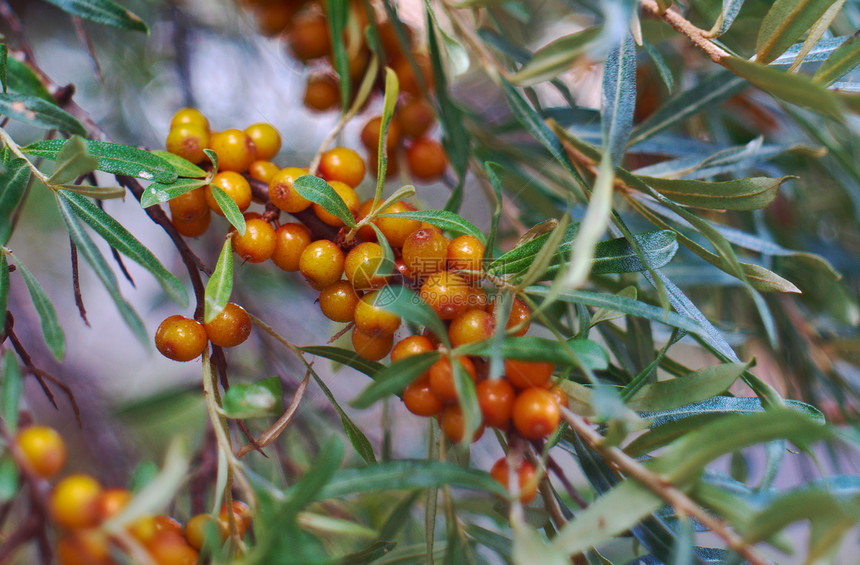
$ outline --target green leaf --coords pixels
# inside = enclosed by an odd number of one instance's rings
[[[601,124],[604,151],[610,156],[612,171],[618,166],[623,155],[633,124],[634,109],[636,101],[636,46],[631,32],[625,32],[618,45],[614,46],[607,55],[602,82],[602,99]],[[595,186],[592,202],[597,199],[598,188]],[[600,184],[599,178],[596,184]]]
[[[59,323],[56,311],[51,301],[38,281],[27,267],[16,257],[10,254],[23,278],[34,306],[39,316],[43,335],[50,351],[57,361],[62,361],[65,351],[65,341],[63,331]]]
[[[98,141],[86,140],[87,153],[98,161],[98,170],[113,174],[133,177],[163,183],[173,183],[177,178],[177,173],[169,162],[154,154],[137,148],[125,145]],[[51,160],[56,160],[57,156],[65,141],[61,140],[44,140],[22,147],[23,151],[29,154]]]
[[[293,185],[296,191],[303,197],[319,205],[325,210],[337,217],[348,227],[355,227],[355,219],[352,213],[342,199],[326,181],[318,177],[311,175],[304,175],[299,177],[295,180]]]
[[[608,356],[605,349],[594,341],[583,339],[572,339],[565,341],[560,341],[544,338],[528,336],[521,337],[508,337],[503,340],[500,348],[502,356],[506,359],[549,362],[562,367],[572,366],[577,367],[581,366],[593,370],[605,370],[608,366]],[[476,355],[485,356],[490,355],[494,347],[493,338],[461,346],[455,350],[455,355]]]
[[[489,263],[493,258],[494,250],[499,224],[503,210],[502,205],[503,201],[502,190],[502,183],[501,178],[505,171],[503,167],[497,163],[488,161],[483,164],[486,175],[493,192],[495,200],[495,207],[492,215],[490,229],[486,238],[484,258],[485,263]]]
[[[161,203],[166,202],[183,194],[207,184],[205,180],[185,178],[180,178],[169,184],[164,184],[157,182],[153,182],[148,185],[141,196],[141,207],[146,208]]]
[[[86,136],[87,132],[85,127],[74,117],[57,106],[37,97],[19,94],[6,93],[0,95],[0,114],[35,127],[47,129],[57,129],[64,132]],[[63,144],[63,140],[56,140]]]
[[[374,361],[365,360],[352,350],[345,349],[331,346],[307,346],[300,349],[312,355],[323,357],[348,366],[361,372],[373,378],[386,367],[382,364]]]
[[[224,242],[219,258],[205,289],[205,308],[204,319],[207,324],[219,315],[229,301],[233,286],[233,263],[232,238],[227,238]]]
[[[346,28],[349,9],[349,3],[345,0],[326,0],[325,4],[330,35],[334,57],[334,67],[338,75],[340,91],[342,113],[346,112],[349,106],[350,96],[352,90],[347,48],[345,41],[344,32]]]
[[[659,51],[650,43],[644,40],[643,46],[654,64],[669,94],[673,93],[675,84],[672,72],[666,61]]]
[[[163,159],[169,163],[175,170],[179,177],[198,178],[205,178],[208,173],[196,165],[185,159],[167,151],[159,150],[151,150],[150,153]]]
[[[45,87],[32,69],[26,64],[10,56],[7,61],[7,82],[9,90],[16,93],[40,98],[52,104],[56,105],[56,101]]]
[[[45,0],[73,16],[92,21],[101,24],[120,28],[148,33],[148,28],[141,18],[111,0]]]
[[[389,158],[387,146],[387,141],[389,133],[389,128],[396,106],[399,90],[399,84],[397,75],[391,68],[385,67],[385,89],[382,114],[381,118],[379,139],[377,149],[377,184],[374,198],[374,202],[378,202],[381,198],[386,178],[386,174]]]
[[[232,384],[223,396],[223,411],[228,418],[241,419],[256,418],[279,415],[282,411],[282,386],[279,377],[273,377],[253,383]]]
[[[744,3],[744,0],[722,0],[722,10],[720,16],[711,31],[714,36],[720,36],[727,32],[736,18]]]
[[[341,407],[330,390],[316,372],[309,368],[311,374],[326,396],[340,417],[343,428],[353,447],[356,451],[369,466],[377,462],[371,445],[366,436]]]
[[[20,484],[19,472],[16,461],[7,452],[0,460],[0,503],[6,503],[14,499],[20,493]]]
[[[731,363],[707,367],[685,376],[644,385],[635,395],[626,402],[628,407],[638,412],[668,410],[692,403],[704,400],[717,395],[727,390],[748,368],[750,364]]]
[[[562,37],[537,50],[526,64],[507,78],[512,84],[520,86],[530,86],[556,78],[559,74],[569,71],[575,61],[587,52],[603,30],[599,27],[591,27],[579,32]]]
[[[31,171],[25,159],[16,158],[4,163],[0,161],[0,244],[5,245],[9,240],[12,234],[12,221],[13,213],[20,203],[25,193],[31,177]]]
[[[400,395],[404,388],[426,372],[442,355],[438,352],[426,352],[393,363],[373,376],[374,381],[357,396],[350,404],[355,408],[364,409],[369,407],[378,400],[388,397],[393,394]]]
[[[822,85],[828,86],[860,64],[860,31],[851,36],[834,51],[816,71],[813,77],[813,81]]]
[[[756,60],[760,63],[766,64],[775,59],[799,39],[819,19],[835,0],[776,0],[762,21],[759,31],[756,44]]]
[[[210,184],[209,189],[216,202],[226,218],[235,228],[240,235],[244,235],[246,230],[246,223],[243,215],[236,203],[225,191],[215,184]]]
[[[212,164],[212,168],[211,175],[213,176],[218,173],[219,167],[219,159],[217,153],[211,149],[207,148],[203,150],[205,154],[209,159]]]
[[[48,184],[55,185],[67,184],[71,183],[81,176],[91,172],[97,167],[98,162],[87,154],[85,140],[78,136],[73,136],[65,141],[57,155],[53,171],[48,180]]]
[[[23,379],[19,364],[14,352],[10,348],[3,353],[2,366],[2,374],[3,378],[2,387],[0,387],[0,407],[2,407],[2,416],[4,425],[11,436],[15,435],[18,427],[19,409],[19,405],[23,390]]]
[[[399,315],[404,321],[428,328],[446,345],[450,345],[447,329],[434,310],[422,300],[416,293],[409,289],[401,286],[388,285],[377,291],[376,306]]]
[[[625,313],[606,308],[600,308],[592,315],[589,323],[589,327],[592,327],[600,323],[614,320],[625,316]],[[636,287],[632,285],[626,287],[617,293],[616,295],[628,298],[635,301],[638,297],[638,291]]]
[[[377,217],[395,217],[418,220],[429,223],[443,230],[449,231],[457,235],[471,235],[479,239],[482,243],[486,243],[486,238],[481,230],[457,214],[446,210],[426,210],[424,211],[414,211],[386,214],[381,214]]]
[[[4,43],[0,43],[0,87],[2,87],[2,92],[5,93],[7,92],[7,70],[8,48]]]
[[[123,198],[126,194],[126,189],[119,186],[96,186],[86,185],[64,184],[55,185],[55,189],[59,189],[86,197],[94,198],[102,200],[108,199]]]
[[[643,414],[650,419],[652,428],[656,428],[681,419],[688,418],[703,414],[751,414],[761,412],[765,410],[761,400],[755,397],[740,397],[720,396],[704,401],[691,404],[672,410]],[[794,410],[819,423],[823,424],[825,420],[823,414],[813,406],[796,400],[782,400],[785,408]]]
[[[671,200],[683,205],[709,209],[738,210],[748,211],[763,208],[772,202],[777,196],[779,187],[788,179],[797,178],[792,176],[785,176],[777,178],[759,177],[719,182],[707,182],[694,180],[674,179],[640,176],[641,180]]]
[[[154,275],[168,295],[180,306],[184,308],[188,306],[189,300],[186,289],[179,279],[175,276],[158,260],[156,256],[139,241],[116,220],[89,200],[77,194],[71,194],[64,191],[59,191],[58,196],[69,204],[73,213],[93,229],[112,247],[145,268]]]
[[[5,253],[0,250],[0,331],[5,331],[5,325],[7,314],[10,285],[9,269]]]

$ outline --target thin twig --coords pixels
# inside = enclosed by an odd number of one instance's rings
[[[282,415],[271,427],[261,434],[255,445],[248,445],[242,446],[238,451],[236,456],[240,458],[256,448],[257,449],[267,446],[273,442],[281,435],[295,415],[307,388],[311,374],[308,370],[305,376],[298,387],[290,404]]]
[[[74,299],[80,316],[88,328],[91,326],[87,318],[86,311],[83,301],[80,285],[79,272],[78,255],[76,246],[70,236],[69,240],[72,270]]]
[[[723,59],[731,55],[723,49],[712,42],[708,36],[708,32],[697,27],[675,10],[671,8],[662,12],[655,0],[640,0],[640,3],[644,9],[666,22],[677,31],[686,36],[693,43],[709,56],[713,62],[720,64]]]

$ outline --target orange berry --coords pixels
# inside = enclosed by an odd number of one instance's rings
[[[406,267],[413,277],[422,278],[440,271],[444,270],[447,259],[447,248],[450,241],[442,235],[440,231],[423,228],[415,231],[408,235],[402,246],[402,256]]]
[[[251,319],[244,308],[234,303],[228,303],[220,313],[204,325],[208,338],[214,345],[222,347],[234,347],[246,341],[250,335],[252,327]]]
[[[340,196],[354,217],[359,207],[359,199],[354,189],[350,186],[342,182],[333,180],[328,182],[329,186]],[[329,225],[338,227],[345,225],[341,219],[325,210],[321,205],[314,203],[312,208],[320,220]]]
[[[447,357],[442,357],[429,368],[429,384],[435,395],[445,402],[454,402],[458,399],[456,389],[453,369],[451,363]],[[457,358],[474,383],[477,379],[476,372],[474,365],[470,359],[464,356]]]
[[[232,245],[235,252],[245,261],[252,263],[260,263],[267,260],[273,255],[276,244],[276,236],[274,227],[268,222],[259,217],[251,216],[245,213],[246,229],[244,236],[235,231],[232,236]]]
[[[256,148],[256,158],[262,160],[268,160],[274,157],[280,151],[281,145],[281,137],[277,129],[270,124],[261,122],[253,124],[245,129],[244,131],[253,142]]]
[[[280,209],[289,213],[296,213],[306,209],[311,206],[312,202],[301,196],[295,189],[293,185],[294,181],[301,176],[306,175],[308,171],[306,169],[294,167],[288,167],[275,174],[270,181],[269,188],[269,197],[272,203]]]
[[[164,515],[154,516],[154,522],[156,533],[156,535],[164,533],[171,534],[182,535],[182,525],[172,517]]]
[[[259,181],[264,182],[268,185],[273,177],[280,171],[280,167],[271,161],[258,159],[249,165],[249,173],[252,178]]]
[[[504,378],[488,379],[481,382],[476,386],[476,393],[486,425],[502,429],[507,428],[512,414],[513,405],[516,397],[516,393],[512,385]]]
[[[319,298],[319,305],[324,315],[335,322],[347,323],[354,320],[356,307],[359,302],[360,297],[353,288],[349,281],[340,280],[324,288],[321,292]]]
[[[559,385],[555,385],[548,389],[555,399],[557,404],[561,407],[568,408],[569,406],[569,398],[567,394],[563,388]]]
[[[210,130],[210,125],[208,120],[205,115],[195,108],[182,108],[175,113],[171,121],[170,126],[171,130],[183,125],[194,125],[204,130],[208,133]]]
[[[355,328],[352,333],[352,344],[354,349],[359,356],[367,360],[376,361],[383,359],[390,352],[393,342],[393,334],[388,334],[371,336],[364,333]]]
[[[351,149],[343,147],[336,147],[325,152],[322,156],[319,166],[319,174],[328,181],[340,181],[352,187],[359,186],[365,175],[365,164],[360,155]]]
[[[339,280],[343,274],[344,254],[336,244],[328,240],[320,240],[310,243],[302,252],[299,262],[299,269],[312,288],[320,290]]]
[[[359,238],[364,241],[376,241],[377,239],[376,233],[370,225],[364,225],[356,232]],[[371,212],[373,204],[373,199],[369,199],[362,202],[356,215],[356,220],[361,221]]]
[[[380,274],[385,264],[385,258],[383,249],[378,243],[366,242],[360,244],[352,249],[345,258],[344,271],[347,278],[356,290],[368,291],[385,285],[387,277]]]
[[[523,389],[534,387],[542,387],[550,381],[555,367],[552,363],[522,361],[511,359],[505,359],[504,364],[505,374],[512,384],[518,388]]]
[[[384,217],[377,217],[374,222],[386,238],[392,247],[402,247],[409,236],[414,232],[420,229],[422,223],[418,220],[402,218]],[[415,207],[406,202],[399,201],[381,211],[382,214],[391,214],[415,211]]]
[[[486,291],[479,287],[475,286],[469,288],[468,307],[470,309],[478,309],[487,311],[489,303]]]
[[[157,565],[196,565],[198,561],[198,552],[188,544],[186,540],[180,535],[169,533],[159,533],[154,538],[147,546],[150,556]]]
[[[278,267],[285,271],[292,272],[298,271],[300,267],[300,257],[305,248],[310,244],[312,240],[310,232],[303,224],[295,223],[288,223],[280,225],[275,232],[275,247],[271,259]]]
[[[300,4],[291,2],[264,3],[254,6],[256,14],[256,20],[257,27],[261,34],[267,36],[276,36],[285,30],[291,23],[294,15],[300,7]]]
[[[394,347],[391,353],[391,361],[396,362],[412,356],[430,352],[435,350],[433,343],[426,337],[418,335],[412,335],[400,340]]]
[[[506,330],[510,330],[516,327],[520,328],[512,335],[517,336],[522,336],[526,334],[530,325],[531,313],[527,305],[519,298],[515,298],[513,302],[511,311],[506,326]],[[495,317],[495,301],[490,306],[490,311]]]
[[[155,539],[157,532],[155,517],[148,515],[143,515],[131,521],[126,527],[127,532],[141,543],[145,545],[149,543]]]
[[[57,542],[56,555],[58,565],[112,565],[116,563],[110,557],[109,541],[106,533],[98,529],[81,529],[67,533]]]
[[[467,309],[470,292],[467,282],[457,275],[449,272],[445,271],[431,275],[424,281],[418,295],[444,320],[452,320]]]
[[[456,317],[452,321],[449,327],[449,337],[453,346],[456,347],[490,338],[494,333],[495,325],[495,321],[492,315],[482,310],[476,309],[467,309]]]
[[[100,484],[90,476],[78,474],[67,477],[58,482],[51,493],[49,502],[51,517],[58,525],[68,529],[81,529],[95,526],[99,521],[97,501],[102,491]]]
[[[381,132],[382,116],[377,116],[367,121],[360,134],[360,139],[365,148],[372,152],[378,151]],[[400,141],[400,127],[397,120],[394,119],[389,122],[388,133],[385,146],[389,155],[398,145]]]
[[[182,221],[176,218],[172,218],[172,223],[177,231],[177,232],[186,237],[199,237],[205,233],[211,223],[211,210],[207,207],[205,213],[199,218],[188,222]]]
[[[303,98],[304,105],[310,109],[319,112],[324,112],[337,108],[340,102],[340,95],[338,83],[335,79],[326,75],[311,76],[307,82]]]
[[[241,173],[247,171],[250,165],[256,158],[256,147],[253,140],[243,131],[236,129],[230,129],[211,134],[210,139],[210,148],[217,154],[219,162],[219,171],[231,171]]]
[[[407,410],[416,415],[426,417],[437,415],[444,409],[444,403],[433,392],[427,379],[421,378],[408,385],[403,391],[402,399]]]
[[[388,61],[393,61],[403,56],[400,41],[395,25],[390,20],[386,20],[377,25],[377,30],[379,38]],[[406,34],[406,38],[407,46],[411,41],[412,35],[411,30],[408,26],[403,25],[402,28]]]
[[[329,54],[331,50],[331,45],[328,25],[325,17],[321,15],[313,15],[294,22],[293,28],[288,32],[287,41],[294,56],[301,61],[305,61],[323,57]]]
[[[397,109],[397,118],[404,138],[413,139],[420,137],[425,134],[436,121],[435,111],[428,101],[424,98],[414,98]]]
[[[192,360],[201,355],[208,344],[208,340],[204,326],[195,320],[179,315],[172,315],[165,319],[159,326],[155,335],[155,343],[158,350],[166,357],[175,361],[183,362]]]
[[[373,291],[361,298],[355,308],[354,317],[356,328],[367,335],[381,335],[392,334],[399,328],[401,321],[400,316],[377,306],[379,291]]]
[[[212,181],[211,185],[206,185],[204,194],[206,201],[210,209],[219,215],[224,216],[223,212],[212,194],[211,186],[216,186],[225,192],[236,204],[240,212],[244,212],[250,205],[252,200],[252,193],[249,182],[240,174],[232,171],[224,171],[217,174]]]
[[[538,490],[538,484],[535,478],[537,475],[537,471],[533,464],[528,461],[522,461],[518,470],[515,485],[510,484],[510,471],[506,457],[502,457],[501,459],[497,460],[490,470],[490,475],[498,482],[510,491],[513,485],[515,491],[511,494],[519,494],[519,499],[521,503],[526,504],[535,498]]]
[[[238,500],[232,500],[232,512],[235,520],[239,535],[243,536],[245,532],[249,529],[252,523],[252,516],[250,508],[246,503]],[[227,531],[229,531],[229,518],[226,504],[221,507],[218,518]]]
[[[561,416],[560,409],[553,395],[547,390],[540,388],[528,388],[519,393],[514,403],[512,415],[513,423],[519,434],[528,439],[540,439],[548,436],[556,430],[560,422]]]
[[[15,443],[25,463],[34,474],[42,478],[49,478],[57,474],[65,466],[67,454],[65,443],[59,433],[50,427],[40,426],[31,426],[18,432],[15,438]]]
[[[176,197],[170,200],[168,203],[172,218],[182,222],[192,222],[199,219],[208,213],[210,209],[207,204],[205,195],[205,191],[203,187],[199,187]]]
[[[465,418],[460,405],[456,404],[452,404],[445,407],[440,415],[439,422],[442,431],[449,440],[454,443],[459,443],[463,441],[465,437]],[[471,441],[476,442],[483,434],[485,425],[481,424],[478,429],[474,432]]]
[[[450,270],[456,271],[470,283],[480,278],[483,268],[484,246],[479,239],[471,235],[462,235],[453,239],[450,243],[447,249],[447,265]]]
[[[202,161],[206,158],[204,151],[208,146],[210,142],[210,136],[208,131],[198,125],[192,124],[183,124],[172,128],[169,132],[166,141],[166,150],[193,163],[198,163]]]
[[[117,515],[127,506],[133,496],[128,490],[121,488],[111,488],[102,491],[96,502],[98,516],[101,521]]]
[[[221,542],[225,541],[228,534],[222,527],[218,520],[210,514],[199,514],[194,516],[189,520],[184,529],[185,538],[188,544],[198,551],[202,549],[208,533],[213,530],[219,537]]]
[[[417,78],[412,65],[407,57],[403,57],[393,65],[393,69],[399,78],[400,92],[405,92],[417,97],[424,96],[434,88],[434,83],[432,67],[432,63],[428,55],[424,53],[413,53],[412,56],[420,72],[421,80]]]
[[[440,178],[444,173],[447,168],[448,161],[447,156],[443,147],[440,142],[427,138],[420,138],[413,141],[411,145],[407,148],[406,154],[407,164],[411,175],[416,178],[423,181],[431,181]]]

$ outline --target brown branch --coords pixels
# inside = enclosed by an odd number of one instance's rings
[[[670,8],[662,13],[655,0],[640,0],[641,6],[650,13],[666,22],[677,31],[683,34],[693,43],[710,57],[713,62],[720,64],[723,59],[731,55],[723,49],[712,42],[708,36],[708,32],[697,27],[675,10]]]
[[[69,239],[72,271],[74,300],[80,315],[87,327],[91,327],[86,314],[86,310],[84,305],[80,286],[79,273],[78,255],[76,246],[70,237]]]

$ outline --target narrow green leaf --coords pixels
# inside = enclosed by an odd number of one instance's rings
[[[507,337],[501,342],[500,352],[505,359],[513,359],[525,361],[536,361],[549,362],[562,367],[584,367],[591,370],[605,370],[608,366],[608,355],[605,349],[595,342],[583,339],[571,339],[564,342],[540,337],[524,336],[522,337]],[[455,355],[475,355],[486,356],[491,354],[495,346],[492,338],[464,345],[455,350]]]
[[[399,315],[404,321],[428,328],[446,345],[450,345],[447,329],[434,310],[418,297],[416,293],[402,286],[387,285],[378,291],[376,305],[383,309],[387,310]]]
[[[5,245],[9,240],[12,234],[12,215],[22,200],[30,180],[31,172],[26,160],[17,158],[4,163],[0,162],[0,244]]]
[[[329,346],[307,346],[300,349],[312,355],[323,357],[348,366],[361,372],[373,378],[387,366],[377,362],[365,360],[354,351],[337,347]]]
[[[207,323],[214,319],[224,308],[228,302],[232,293],[233,283],[233,261],[232,238],[226,238],[214,270],[206,285],[205,294],[204,319]]]
[[[171,165],[177,173],[179,177],[196,178],[205,178],[208,173],[196,165],[185,159],[167,151],[159,150],[151,150],[150,153],[163,159]]]
[[[141,18],[111,0],[45,0],[74,16],[101,24],[120,28],[148,33],[148,28]]]
[[[57,129],[64,132],[86,136],[87,132],[85,128],[77,119],[54,104],[48,102],[43,99],[26,95],[10,93],[0,94],[0,114],[35,127],[50,129]]]
[[[389,159],[387,142],[389,131],[390,122],[393,117],[399,92],[399,84],[397,75],[391,68],[385,67],[385,89],[383,105],[383,109],[381,117],[380,130],[377,152],[377,184],[374,199],[374,203],[378,202],[381,198],[385,182]]]
[[[7,92],[7,70],[8,48],[4,43],[0,43],[0,87],[2,87],[2,92],[5,93]]]
[[[168,184],[174,182],[177,178],[177,173],[170,163],[155,154],[133,147],[125,145],[99,141],[86,140],[87,153],[98,161],[98,170],[113,174],[128,176]],[[61,140],[44,140],[22,147],[23,151],[32,155],[50,160],[56,160],[57,156],[65,141]]]
[[[26,64],[11,56],[7,61],[7,80],[8,90],[16,93],[40,98],[52,104],[56,105],[56,101],[46,88],[33,70]]]
[[[579,32],[562,37],[537,50],[526,64],[516,72],[509,76],[510,83],[519,86],[530,86],[556,78],[560,74],[570,70],[576,60],[587,53],[593,43],[600,37],[603,30],[601,27],[591,27]]]
[[[816,71],[813,77],[813,81],[822,85],[828,86],[860,64],[860,31],[850,37],[835,50]]]
[[[174,198],[207,184],[205,180],[185,178],[181,178],[169,184],[164,184],[157,182],[153,182],[148,185],[141,196],[141,207],[146,208],[161,203],[166,202]]]
[[[39,316],[42,330],[45,341],[52,354],[57,361],[62,361],[65,351],[65,341],[63,331],[59,323],[56,311],[51,301],[38,281],[27,267],[16,257],[10,254],[23,278],[34,306]]]
[[[228,418],[237,419],[247,419],[281,415],[282,409],[282,386],[279,377],[273,377],[253,383],[246,383],[232,384],[228,390],[224,393],[222,401],[224,413]]]
[[[377,462],[371,445],[366,436],[341,407],[330,390],[319,376],[311,369],[309,369],[312,375],[340,417],[343,428],[353,447],[356,451],[369,466]]]
[[[705,414],[718,414],[722,415],[751,414],[765,411],[761,399],[754,397],[741,397],[719,396],[705,401],[691,404],[671,410],[643,414],[651,420],[650,427],[656,428],[678,420]],[[785,408],[794,410],[821,424],[825,422],[823,414],[813,406],[796,400],[783,400]]]
[[[455,358],[452,361],[453,377],[457,399],[463,415],[464,425],[463,437],[460,443],[466,446],[472,443],[472,439],[482,424],[482,412],[478,400],[474,382],[459,359]]]
[[[829,30],[833,21],[842,9],[846,0],[835,0],[808,30],[805,38],[795,59],[789,67],[787,73],[795,72],[803,62],[807,56],[819,41]]]
[[[2,366],[2,374],[3,378],[2,387],[0,387],[0,404],[2,404],[2,416],[4,425],[10,435],[14,436],[17,433],[19,413],[19,405],[23,390],[23,379],[19,364],[14,352],[10,348],[3,353]]]
[[[658,177],[639,176],[641,180],[671,200],[683,205],[702,208],[745,211],[763,208],[772,202],[777,196],[779,187],[788,179],[797,178],[792,176],[785,176],[777,178],[759,177],[719,182],[707,182],[695,180],[656,178]]]
[[[180,280],[169,271],[157,258],[153,253],[149,250],[116,220],[89,200],[77,194],[71,194],[64,191],[59,191],[58,196],[69,204],[73,213],[93,229],[112,247],[145,268],[154,275],[168,295],[181,307],[187,307],[189,300],[187,292]]]
[[[664,58],[654,45],[644,40],[643,46],[654,64],[669,94],[673,93],[675,84],[672,72]]]
[[[209,159],[213,168],[211,172],[213,176],[218,172],[219,168],[219,159],[217,153],[211,149],[207,148],[203,150],[205,154]]]
[[[225,191],[215,184],[210,184],[209,190],[226,218],[235,228],[240,235],[244,235],[246,230],[246,223],[243,215],[235,202]]]
[[[295,180],[293,185],[296,191],[305,198],[321,206],[327,211],[340,219],[347,227],[355,227],[355,218],[343,200],[325,180],[312,175],[304,175],[299,177]]]
[[[775,59],[793,44],[819,19],[835,0],[776,0],[762,21],[759,31],[756,44],[756,59],[759,63],[766,64]]]
[[[600,308],[592,315],[589,323],[589,327],[592,327],[600,323],[614,320],[625,316],[625,313],[606,308]],[[635,300],[638,298],[638,291],[636,287],[631,285],[616,293],[616,296],[620,296]]]
[[[492,215],[490,229],[486,238],[484,259],[486,265],[493,259],[494,250],[499,224],[503,209],[502,183],[501,178],[504,173],[504,168],[497,163],[488,161],[484,163],[484,169],[493,192],[495,200],[495,207]]]
[[[732,363],[707,367],[682,377],[668,380],[660,381],[642,386],[637,394],[626,402],[628,407],[638,412],[668,410],[710,398],[727,390],[748,368],[749,364]]]
[[[14,499],[20,493],[20,480],[18,467],[16,462],[8,453],[0,458],[0,503],[6,503]]]
[[[5,253],[0,250],[0,331],[5,331],[5,325],[7,313],[10,284],[9,269]]]
[[[610,169],[614,170],[619,164],[632,129],[635,103],[636,103],[636,48],[632,34],[628,29],[619,41],[608,53],[603,74],[602,91],[601,125],[604,153],[610,156]],[[592,207],[599,196],[600,178],[598,177],[592,198]]]
[[[413,356],[391,364],[383,369],[373,376],[374,381],[357,396],[350,404],[354,407],[360,409],[366,409],[378,400],[388,397],[393,394],[399,395],[403,389],[427,371],[442,355],[438,352],[429,352]]]
[[[707,412],[686,417],[655,427],[650,431],[641,435],[624,447],[624,452],[633,457],[639,457],[656,450],[718,418],[724,417],[730,413],[721,412],[707,413]]]
[[[710,32],[713,36],[717,37],[727,32],[736,18],[745,1],[743,0],[722,0],[722,10],[719,18]]]
[[[92,171],[98,166],[98,162],[87,154],[85,140],[76,135],[66,140],[57,155],[53,171],[48,180],[49,184],[54,185],[68,184],[73,182],[79,177]]]
[[[345,0],[326,0],[327,21],[329,28],[329,34],[332,44],[332,51],[334,55],[334,67],[337,73],[340,91],[342,113],[348,112],[350,96],[352,89],[347,49],[345,42],[344,32],[346,28],[349,8],[349,3]]]
[[[482,243],[486,243],[486,238],[481,230],[457,214],[446,210],[427,210],[423,211],[414,211],[386,214],[381,214],[377,217],[397,217],[401,218],[414,219],[429,223],[443,230],[449,231],[457,235],[471,235],[478,238]]]
[[[55,188],[74,193],[83,196],[103,200],[110,199],[123,198],[126,194],[126,189],[119,186],[98,186],[86,185],[64,184],[58,184]]]

